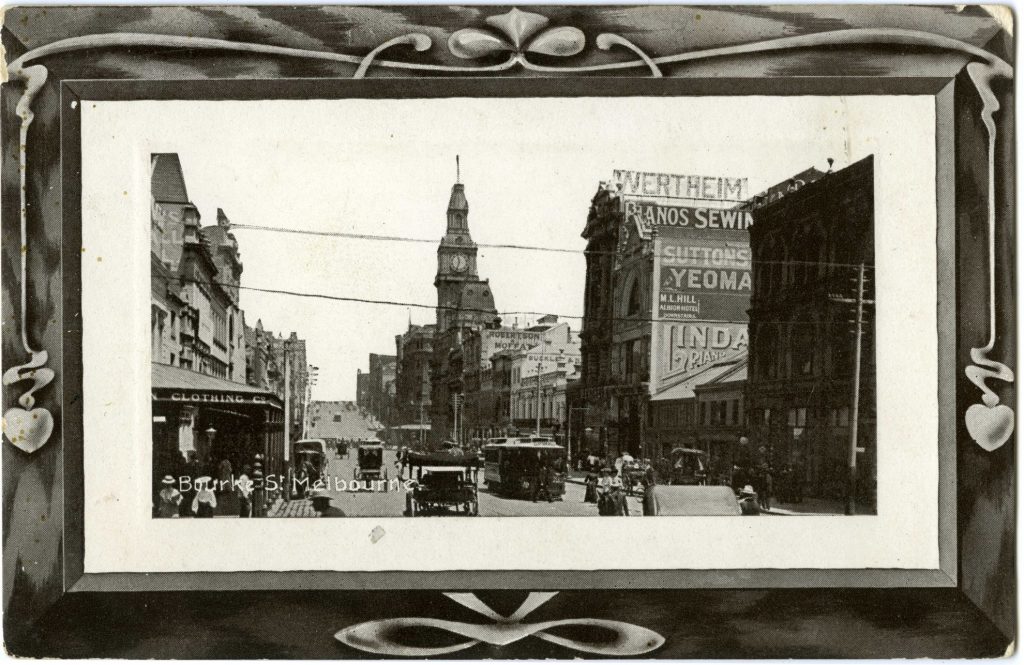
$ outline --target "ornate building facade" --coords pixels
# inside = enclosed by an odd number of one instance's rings
[[[436,326],[432,347],[431,380],[431,413],[432,441],[435,445],[447,439],[462,440],[464,429],[465,387],[463,377],[463,341],[469,334],[480,329],[501,327],[493,296],[487,279],[481,280],[477,272],[477,247],[471,237],[468,222],[469,207],[463,183],[457,181],[452,187],[447,212],[447,227],[437,251],[437,271],[434,283],[437,293]]]

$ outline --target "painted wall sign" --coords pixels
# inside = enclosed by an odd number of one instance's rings
[[[654,268],[653,291],[655,319],[652,328],[650,391],[654,394],[674,384],[686,374],[747,347],[748,343],[748,313],[752,286],[751,257],[748,231],[735,229],[678,227],[669,226],[659,230],[654,243]]]
[[[744,323],[699,323],[659,323],[654,326],[652,349],[652,368],[657,368],[657,373],[652,372],[652,383],[658,390],[672,384],[679,378],[688,373],[748,347],[748,326]]]
[[[185,403],[206,403],[267,405],[272,403],[268,396],[259,394],[243,394],[217,393],[198,391],[176,391],[167,392],[161,391],[161,393],[154,392],[151,397],[155,401],[167,401]]]
[[[746,231],[753,223],[753,217],[750,211],[718,208],[680,206],[651,201],[636,200],[625,200],[624,205],[625,219],[637,222],[646,233],[655,227],[669,227],[690,228],[700,230],[708,229],[729,231],[734,230]]]
[[[499,330],[484,330],[480,332],[480,367],[485,370],[491,367],[490,359],[493,355],[502,351],[523,351],[538,345],[543,337],[541,332],[518,330]]]
[[[748,198],[748,179],[705,175],[684,175],[615,169],[613,173],[613,180],[620,185],[622,194],[653,197],[684,198],[699,200],[743,201]]]
[[[696,230],[671,229],[659,235],[655,248],[656,273],[655,288],[656,318],[660,320],[694,321],[747,322],[752,284],[750,251],[748,235],[745,231],[715,232]]]

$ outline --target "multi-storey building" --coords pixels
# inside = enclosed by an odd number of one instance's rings
[[[436,444],[449,438],[462,439],[465,431],[464,415],[465,389],[463,382],[463,340],[474,331],[501,327],[489,281],[480,279],[477,273],[477,247],[471,237],[468,224],[469,209],[463,183],[457,182],[452,188],[447,210],[447,228],[437,250],[438,263],[434,284],[437,291],[436,327],[432,348],[433,358],[431,366],[431,412],[432,442]]]
[[[421,432],[429,429],[431,405],[431,384],[430,369],[432,358],[432,348],[435,329],[434,325],[414,325],[410,322],[406,332],[395,336],[396,348],[396,369],[394,405],[394,426],[403,432],[402,439],[407,444],[419,443],[422,437]]]
[[[262,321],[258,319],[254,328],[246,327],[245,334],[248,344],[246,358],[246,376],[248,384],[270,390],[284,402],[286,391],[286,367],[289,378],[287,385],[289,411],[291,415],[290,440],[294,441],[302,435],[305,416],[304,409],[309,375],[306,357],[306,343],[293,331],[288,338],[263,329]]]
[[[645,440],[645,427],[648,423],[648,384],[650,368],[651,309],[653,264],[650,237],[624,216],[624,202],[615,183],[602,183],[593,199],[582,236],[587,240],[583,327],[581,333],[582,370],[578,392],[584,404],[571,406],[583,410],[583,424],[595,433],[592,444],[606,454],[617,454],[627,450],[639,457]]]
[[[851,334],[852,300],[856,298],[858,273],[864,265],[866,300],[873,300],[874,231],[873,158],[869,157],[766,203],[751,206],[755,221],[751,231],[754,283],[750,320],[749,378],[746,393],[751,442],[755,449],[765,447],[776,467],[791,464],[801,475],[806,494],[840,500],[846,496],[852,407],[852,383],[855,337]],[[871,308],[867,307],[862,339],[857,452],[859,501],[873,505],[876,452],[874,330]]]
[[[524,432],[537,431],[539,422],[540,434],[554,436],[563,444],[569,416],[567,397],[568,384],[578,378],[578,372],[581,361],[579,335],[566,323],[547,325],[542,332],[540,342],[529,349],[511,354],[511,409],[515,428]]]
[[[247,386],[247,348],[243,313],[239,306],[239,289],[242,267],[238,247],[226,215],[218,209],[216,226],[201,227],[199,210],[189,200],[180,160],[176,154],[166,153],[151,156],[151,330],[153,422],[153,471],[156,482],[166,474],[178,475],[191,457],[207,471],[224,458],[235,464],[252,463],[257,453],[265,456],[267,473],[279,471],[283,457],[281,400],[264,386]]]
[[[366,408],[378,421],[386,427],[395,424],[392,409],[396,394],[396,356],[389,356],[372,353],[369,356],[369,369],[367,391],[366,397],[367,401]]]

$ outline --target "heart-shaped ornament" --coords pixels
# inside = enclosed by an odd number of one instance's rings
[[[8,410],[3,417],[3,431],[9,441],[18,448],[27,453],[33,453],[46,443],[53,431],[54,423],[52,416],[49,411],[43,408],[37,408],[29,410],[17,407]]]
[[[965,422],[969,433],[979,446],[989,452],[996,450],[1008,440],[1014,429],[1014,411],[1006,405],[987,406],[982,404],[975,404],[967,409],[965,416]]]

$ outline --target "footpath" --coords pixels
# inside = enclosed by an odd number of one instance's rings
[[[772,501],[771,508],[764,514],[784,516],[821,515],[845,515],[845,505],[843,501],[812,498],[805,498],[801,503],[789,503]],[[567,477],[567,482],[580,485],[584,485],[587,472],[571,471]],[[864,510],[862,506],[858,506],[858,515],[875,514]]]

